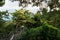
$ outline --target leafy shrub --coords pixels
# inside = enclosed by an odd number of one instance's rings
[[[51,26],[52,25],[45,24],[41,26],[36,28],[30,28],[32,29],[25,31],[27,32],[24,32],[21,38],[21,39],[18,40],[60,40],[60,34],[58,33],[60,33],[59,29]]]

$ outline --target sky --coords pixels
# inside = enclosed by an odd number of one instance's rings
[[[0,11],[10,10],[14,10],[19,8],[18,4],[19,6],[19,2],[18,1],[12,2],[8,0],[5,0],[5,4],[1,7],[0,6]]]
[[[11,12],[15,12],[15,10],[18,10],[23,8],[20,6],[19,8],[19,1],[16,1],[12,2],[8,0],[5,0],[5,4],[1,7],[0,6],[0,11],[10,10],[8,11]],[[32,7],[30,4],[26,7],[22,9],[28,10],[31,12],[35,13],[40,9],[36,6]]]
[[[0,6],[0,11],[4,11],[8,10],[9,13],[15,12],[15,11],[19,9],[19,5],[18,7],[19,3],[18,1],[12,2],[8,0],[5,0],[5,4],[1,7]],[[9,14],[9,18],[10,19],[4,18],[2,19],[6,20],[10,20],[12,17],[13,16]]]

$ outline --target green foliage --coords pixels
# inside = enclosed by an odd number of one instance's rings
[[[48,19],[52,22],[48,22],[51,24],[57,27],[60,27],[59,24],[60,26],[60,10],[58,11],[55,10],[55,11],[49,13],[50,18]]]
[[[56,27],[59,27],[59,24],[60,24],[60,11],[56,11],[56,10],[52,11],[51,12],[47,13],[47,11],[45,9],[43,10],[43,15],[40,14],[39,10],[35,15],[28,11],[26,11],[22,9],[12,14],[13,17],[12,20],[9,21],[6,21],[2,19],[4,14],[4,17],[7,17],[8,16],[6,12],[0,12],[0,25],[1,27],[0,27],[0,31],[4,37],[9,34],[10,32],[16,30],[16,25],[18,30],[19,29],[19,27],[25,26],[24,27],[31,28],[27,30],[26,32],[23,33],[23,35],[22,35],[22,40],[26,39],[25,40],[59,40],[60,39],[60,30],[57,28]],[[53,25],[52,27],[51,25]],[[18,26],[17,26],[18,23]],[[48,24],[50,24],[48,25]],[[39,26],[41,26],[39,27]],[[57,26],[55,27],[55,26]],[[31,29],[32,28],[32,29]],[[1,37],[2,37],[2,36]]]
[[[0,2],[0,6],[2,6],[4,3],[5,2]]]
[[[13,19],[15,23],[19,23],[21,27],[23,24],[23,26],[28,22],[33,23],[34,23],[34,21],[32,18],[34,17],[32,15],[34,14],[29,13],[31,12],[25,11],[22,9],[18,11],[13,14]],[[33,22],[32,22],[32,21],[33,21]]]
[[[6,13],[8,12],[0,12],[0,28],[4,26],[3,25],[5,21],[3,18],[7,15]],[[3,15],[4,15],[4,16],[3,17]]]
[[[0,0],[0,5],[1,7],[4,3],[5,2],[1,2],[4,0]]]
[[[0,37],[2,38],[6,37],[12,30],[13,32],[17,30],[17,32],[20,28],[20,27],[24,26],[22,27],[27,27],[28,29],[28,30],[22,33],[22,37],[21,40],[60,40],[60,28],[59,30],[60,24],[60,9],[58,12],[57,10],[51,11],[47,13],[47,10],[45,9],[41,12],[44,14],[41,15],[39,10],[36,14],[34,14],[32,13],[27,10],[27,11],[22,9],[20,10],[19,10],[13,13],[12,14],[13,17],[12,20],[6,21],[7,20],[3,20],[3,18],[8,18],[8,15],[10,15],[6,12],[0,12],[0,34],[1,32]],[[20,39],[19,38],[19,40],[20,40]]]
[[[0,12],[0,40],[3,36],[4,38],[8,32],[9,33],[5,26],[3,25],[7,25],[4,23],[7,21],[2,18],[8,18],[8,17],[7,13],[8,15],[7,11],[5,12]]]
[[[42,22],[41,23],[42,19],[41,21],[41,15],[39,11],[35,14],[35,15],[27,10],[28,11],[26,11],[22,9],[14,13],[13,14],[13,22],[14,20],[16,26],[16,24],[20,24],[17,26],[21,27],[22,26],[26,27],[31,28],[34,26],[35,27],[40,26]]]
[[[57,28],[47,24],[43,24],[42,26],[35,28],[31,28],[29,31],[29,29],[22,34],[22,38],[18,40],[60,40],[60,34],[57,32],[60,32],[60,30]],[[58,34],[59,34],[59,35],[58,36]]]
[[[58,10],[51,11],[47,13],[47,10],[45,9],[43,9],[42,14],[41,16],[40,11],[39,11],[35,14],[32,13],[27,10],[26,10],[20,9],[22,10],[19,10],[13,13],[12,14],[13,17],[12,20],[7,21],[2,18],[8,18],[8,14],[9,15],[7,11],[5,12],[0,12],[0,39],[4,39],[5,40],[4,38],[6,38],[8,34],[12,31],[13,31],[13,32],[17,30],[17,32],[20,28],[20,27],[24,26],[22,27],[27,27],[28,29],[28,30],[22,33],[22,35],[21,39],[17,39],[20,40],[60,40],[60,10],[56,11]],[[47,4],[50,6],[51,10],[52,9],[56,7],[60,7],[60,2],[59,4],[58,0],[50,0],[53,2]],[[37,6],[41,4],[39,2],[35,2],[35,0],[31,0],[35,3],[33,4]],[[0,0],[0,6],[1,6],[5,3],[1,1],[3,0]],[[42,1],[44,0],[40,0]],[[25,0],[24,2],[26,2]]]
[[[49,24],[59,28],[60,26],[59,27],[60,23],[60,10],[57,11],[57,10],[52,11],[47,13],[46,10],[43,10],[42,20],[43,18],[44,22],[47,22]]]

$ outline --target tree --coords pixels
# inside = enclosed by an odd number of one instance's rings
[[[43,15],[41,15],[45,22],[47,22],[49,24],[59,28],[60,26],[59,27],[60,23],[60,10],[56,11],[58,10],[51,11],[47,13],[47,10],[45,8],[43,11]]]
[[[4,23],[7,21],[2,18],[8,18],[7,11],[5,12],[1,12],[0,10],[0,36],[1,34],[0,38],[1,37],[0,39],[5,36],[3,35],[6,35],[6,30],[4,24]]]
[[[1,7],[4,3],[3,0],[0,0],[0,5]]]
[[[58,28],[54,27],[53,26],[46,23],[41,26],[36,28],[34,28],[28,29],[28,30],[22,33],[22,37],[19,39],[17,40],[60,40],[59,36],[60,34],[58,33],[60,32]],[[59,34],[59,35],[58,35],[58,34]]]

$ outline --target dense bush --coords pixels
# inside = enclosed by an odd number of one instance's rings
[[[60,11],[53,11],[48,13],[48,14],[46,10],[43,10],[43,15],[40,14],[40,12],[38,12],[34,15],[30,13],[29,11],[19,10],[19,11],[17,11],[16,13],[15,12],[13,16],[15,17],[13,18],[15,22],[21,23],[18,25],[18,27],[20,26],[21,27],[23,25],[24,27],[31,28],[26,31],[26,32],[22,33],[22,38],[18,40],[60,40],[60,30],[58,28],[55,28],[58,27],[57,25],[60,24],[58,21],[58,20],[60,20],[59,18],[59,13]],[[44,24],[44,23],[47,23],[47,24]],[[55,27],[55,25],[57,26]],[[48,25],[48,24],[50,24]],[[41,26],[39,27],[39,26]],[[15,19],[14,18],[15,18]],[[56,19],[56,20],[55,19]],[[56,22],[55,22],[56,21]],[[52,22],[52,23],[51,23]],[[52,25],[52,26],[51,26]],[[17,28],[18,29],[18,28]],[[32,28],[32,29],[31,29]],[[20,36],[21,37],[21,36]]]
[[[41,19],[42,21],[40,12],[37,12],[35,15],[27,10],[24,11],[22,8],[21,10],[17,11],[14,13],[13,14],[13,21],[18,24],[19,22],[19,26],[20,28],[23,24],[23,26],[29,28],[36,27],[41,25]]]
[[[41,15],[43,20],[45,21],[43,22],[47,22],[49,25],[53,25],[55,27],[60,28],[60,10],[57,10],[51,11],[47,13],[47,10],[45,8],[43,11],[43,15]]]
[[[60,30],[59,29],[47,24],[45,24],[41,26],[36,28],[30,28],[32,29],[25,31],[27,32],[24,32],[21,39],[18,40],[60,40],[60,35],[59,32],[60,34]],[[58,34],[59,34],[59,35],[58,35]]]
[[[27,27],[28,30],[26,32],[22,33],[22,37],[21,40],[60,40],[60,29],[56,28],[59,27],[60,21],[60,15],[59,17],[60,13],[59,15],[60,11],[55,11],[57,10],[47,13],[46,10],[43,10],[43,14],[41,15],[39,10],[36,14],[34,14],[32,13],[27,10],[27,11],[22,9],[18,11],[17,11],[14,13],[12,13],[12,17],[13,16],[12,20],[6,21],[2,19],[4,14],[4,19],[6,17],[7,19],[8,15],[4,12],[0,12],[0,18],[1,16],[0,21],[0,27],[1,25],[0,30],[0,34],[1,40],[3,38],[7,38],[7,37],[12,30],[13,32],[11,33],[17,33],[19,35],[17,32],[19,31],[20,27],[23,27],[21,26],[26,27]],[[47,23],[47,24],[46,25],[46,23]],[[49,25],[48,26],[48,24],[49,24]],[[52,26],[51,27],[51,25],[52,25]],[[21,37],[21,36],[20,35],[20,37]],[[19,38],[19,40],[20,40],[20,39]]]
[[[59,29],[60,28],[60,10],[54,10],[54,11],[52,11],[50,10],[50,12],[47,13],[47,10],[46,9],[43,9],[43,11],[42,11],[42,15],[40,14],[40,11],[37,12],[36,14],[34,14],[28,11],[28,10],[23,10],[23,9],[19,10],[13,13],[12,13],[13,18],[10,20],[9,21],[3,20],[3,18],[8,18],[9,14],[7,12],[0,12],[0,40],[2,39],[3,40],[4,39],[5,40],[6,39],[6,40],[9,39],[9,38],[12,34],[9,33],[13,33],[14,34],[14,37],[15,37],[15,34],[17,34],[20,35],[20,39],[15,38],[18,40],[60,40],[60,29]],[[55,7],[59,7],[60,8],[60,3],[58,3],[58,0],[51,0],[51,3],[48,4],[50,8],[50,9],[54,9]],[[23,31],[21,30],[21,27],[24,27],[27,28],[28,30],[25,31],[24,29],[22,28],[24,30],[24,32],[22,33],[22,38],[21,35],[19,34],[19,32],[21,33],[20,31]],[[2,2],[2,0],[0,0],[0,6],[3,6],[4,5],[4,2]],[[38,6],[40,3],[38,2],[38,3],[34,3],[34,5],[33,6],[35,6],[35,5]],[[32,0],[33,2],[35,2],[35,0]],[[16,35],[16,37],[19,37]],[[42,1],[42,0],[41,0]],[[19,32],[18,31],[19,31]],[[14,39],[14,38],[13,39]]]

